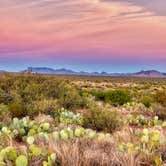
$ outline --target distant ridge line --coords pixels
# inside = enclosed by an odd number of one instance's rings
[[[158,77],[163,78],[161,77],[166,77],[166,73],[161,72],[156,70],[145,70],[145,71],[143,70],[139,72],[133,73],[115,73],[99,72],[88,72],[82,71],[78,72],[68,69],[65,68],[55,69],[47,67],[29,67],[25,70],[21,71],[21,73],[26,73],[47,74],[51,74],[68,75],[84,75],[101,76],[123,76],[140,77]]]

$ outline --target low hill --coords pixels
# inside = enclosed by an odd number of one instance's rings
[[[141,77],[166,77],[166,73],[164,73],[154,70],[149,70],[145,71],[141,71],[131,75],[134,75],[132,76]]]

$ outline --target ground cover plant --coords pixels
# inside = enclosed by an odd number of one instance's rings
[[[166,165],[166,112],[165,101],[166,79],[156,79],[116,77],[63,76],[28,74],[21,74],[8,73],[0,75],[0,166],[8,166],[12,165],[21,166],[31,166],[35,165],[48,166],[120,166],[147,166],[151,165],[158,166]]]

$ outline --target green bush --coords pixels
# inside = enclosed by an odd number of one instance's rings
[[[130,101],[131,101],[131,97],[129,91],[125,90],[123,90],[119,89],[119,90],[108,91],[104,92],[92,92],[92,93],[95,97],[97,100],[101,100],[105,102],[109,102],[114,105],[116,106],[118,105],[122,105]]]
[[[87,128],[91,128],[98,131],[112,132],[114,131],[121,126],[122,123],[121,122],[118,114],[116,113],[118,112],[105,110],[101,111],[96,109],[94,110],[90,110],[84,113],[84,119],[83,126]]]
[[[144,97],[141,101],[143,105],[144,103],[145,107],[149,108],[151,105],[153,101],[154,100],[150,97]]]
[[[26,111],[24,107],[21,103],[17,102],[15,102],[9,105],[9,112],[11,113],[12,117],[22,117],[27,115]]]
[[[82,97],[77,89],[73,87],[69,86],[65,86],[63,91],[60,92],[59,97],[59,104],[60,106],[65,108],[68,109],[74,109],[78,108],[83,107],[85,106],[85,102],[86,102],[84,98],[85,97]]]

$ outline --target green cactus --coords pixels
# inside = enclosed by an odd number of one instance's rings
[[[35,135],[36,133],[35,128],[34,130],[33,128],[29,130],[28,135],[31,136]]]
[[[29,136],[28,138],[27,136],[27,142],[29,145],[33,144],[35,140],[33,136]]]
[[[16,128],[19,124],[19,119],[17,118],[13,118],[13,124]]]
[[[87,129],[86,132],[86,136],[91,139],[95,137],[96,135],[96,131],[95,131],[91,129]]]
[[[60,136],[62,140],[67,141],[69,137],[67,132],[65,130],[61,130],[60,132]]]
[[[21,128],[19,131],[19,132],[21,135],[25,135],[26,132],[24,128]]]
[[[76,124],[81,125],[83,122],[83,118],[79,113],[75,114],[72,112],[65,110],[61,112],[60,117],[59,119],[61,123],[70,124]]]
[[[12,160],[10,161],[15,161],[17,157],[17,151],[13,148],[11,148],[7,154],[7,159]]]
[[[28,166],[28,160],[26,156],[22,155],[18,156],[15,162],[16,166]]]
[[[11,132],[7,127],[3,127],[1,130],[4,134],[8,134],[7,135],[11,133]]]
[[[42,123],[40,126],[41,129],[45,131],[48,131],[50,128],[50,124],[48,123]]]
[[[41,155],[42,149],[38,147],[35,145],[30,145],[29,149],[30,149],[31,154],[32,152],[32,156],[37,156]]]
[[[77,137],[83,136],[85,132],[85,129],[81,127],[76,129],[75,130],[74,135]]]
[[[0,161],[4,162],[2,161],[6,160],[15,161],[15,160],[17,157],[17,151],[11,146],[9,146],[5,148],[0,151]]]
[[[74,133],[73,130],[68,127],[66,130],[70,139],[72,139],[74,137]]]
[[[150,139],[155,142],[159,142],[160,140],[160,132],[157,130],[153,131],[152,131],[150,135]]]

